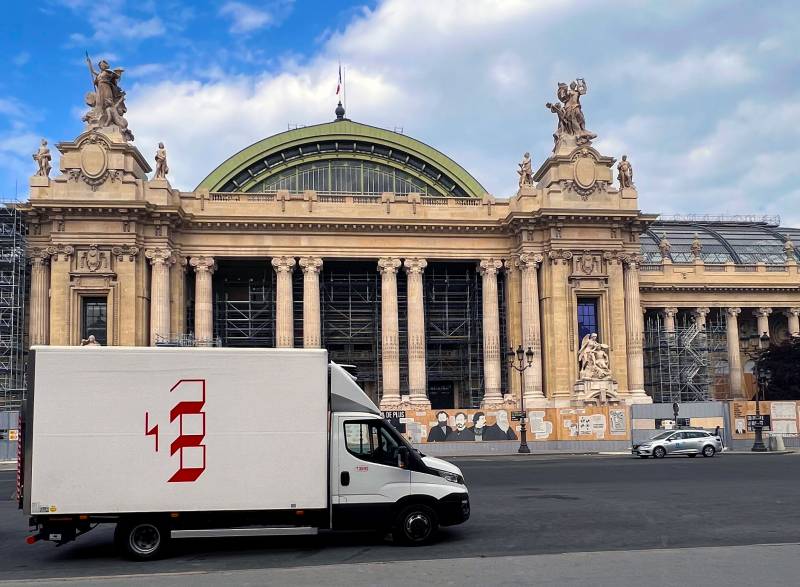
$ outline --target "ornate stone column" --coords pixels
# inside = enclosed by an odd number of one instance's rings
[[[299,264],[303,272],[303,328],[304,348],[321,348],[321,328],[319,275],[323,265],[323,259],[316,257],[305,257],[300,259]]]
[[[186,293],[185,289],[186,279],[186,272],[188,263],[187,258],[181,255],[176,257],[176,261],[172,267],[170,274],[170,280],[171,308],[170,312],[171,322],[171,333],[175,335],[181,335],[185,333],[186,321]]]
[[[732,399],[741,399],[743,396],[743,380],[739,342],[738,321],[738,315],[741,313],[741,309],[737,307],[728,307],[726,311],[727,351],[729,371],[730,394]]]
[[[800,307],[793,307],[785,311],[785,314],[788,320],[788,329],[790,336],[800,336]]]
[[[525,350],[529,347],[533,350],[533,360],[531,366],[524,373],[524,403],[526,407],[540,407],[546,405],[546,399],[543,393],[542,376],[542,361],[541,326],[539,307],[538,269],[543,259],[542,254],[532,254],[522,253],[514,263],[520,269],[521,281],[521,303],[522,345]]]
[[[46,249],[33,248],[29,253],[31,268],[30,313],[30,345],[46,345],[49,341],[49,300],[50,278],[49,272],[50,254]]]
[[[759,337],[766,333],[768,337],[770,335],[769,324],[769,316],[772,312],[772,308],[764,307],[760,307],[753,312],[755,317],[757,318],[757,333]]]
[[[423,290],[423,280],[422,275],[427,265],[427,260],[420,258],[409,258],[404,261],[404,266],[407,276],[407,295],[408,351],[409,401],[414,405],[426,408],[430,406],[426,391],[427,386],[426,367],[426,353]]]
[[[195,271],[195,340],[209,344],[213,339],[213,310],[212,287],[212,275],[216,268],[214,257],[208,256],[192,257],[189,262]]]
[[[174,260],[171,250],[166,248],[155,248],[145,250],[145,257],[150,260],[151,266],[150,301],[150,345],[155,346],[159,338],[167,340],[170,338],[170,267]]]
[[[401,264],[400,258],[380,258],[378,262],[378,269],[381,274],[381,324],[382,346],[382,369],[383,389],[380,406],[383,410],[399,405],[401,400],[399,382],[399,339],[397,285],[396,273]]]
[[[294,257],[274,257],[271,262],[277,276],[276,299],[276,348],[293,348],[294,342],[292,275],[296,262]]]
[[[489,258],[480,261],[479,267],[482,278],[483,341],[484,367],[484,392],[483,405],[501,404],[503,400],[501,386],[501,352],[497,279],[497,272],[503,267],[503,262],[498,259]]]
[[[664,323],[664,327],[666,332],[671,333],[675,333],[675,317],[679,309],[675,307],[668,307],[663,309]]]
[[[644,333],[643,314],[640,297],[638,257],[624,257],[624,297],[627,352],[627,367],[628,385],[632,403],[652,402],[644,389],[643,340]]]
[[[700,330],[704,330],[706,327],[707,316],[710,312],[710,308],[706,307],[697,307],[692,312],[695,322]]]

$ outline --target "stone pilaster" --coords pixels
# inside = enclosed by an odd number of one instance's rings
[[[79,339],[78,333],[79,325],[72,323],[69,304],[69,292],[71,278],[70,273],[72,269],[72,257],[75,251],[73,245],[57,244],[46,249],[51,256],[50,265],[50,291],[56,293],[50,298],[49,316],[50,320],[49,337],[49,345],[64,346],[77,343]]]
[[[608,308],[610,336],[606,335],[606,343],[610,345],[609,354],[609,359],[612,377],[618,384],[618,391],[623,397],[629,394],[628,360],[627,341],[629,333],[626,317],[626,293],[623,256],[616,252],[607,251],[603,255],[608,276]]]
[[[303,343],[304,348],[321,348],[320,290],[319,275],[323,265],[323,259],[316,257],[305,257],[298,260],[303,272]]]
[[[787,318],[787,323],[788,329],[790,336],[800,336],[800,307],[794,307],[784,311]]]
[[[486,406],[503,402],[501,386],[501,352],[497,279],[497,273],[503,266],[502,260],[490,258],[480,261],[479,267],[482,278],[483,341],[484,367],[484,391],[483,404]]]
[[[194,268],[195,274],[195,338],[199,343],[210,344],[213,339],[213,307],[212,284],[212,275],[216,268],[214,257],[208,256],[192,257],[188,263]]]
[[[663,309],[664,326],[664,330],[668,333],[675,333],[676,326],[675,323],[675,317],[678,312],[678,308],[674,307],[668,307]]]
[[[570,250],[552,249],[547,252],[548,266],[543,276],[544,299],[543,304],[544,311],[543,316],[549,327],[546,332],[544,361],[546,366],[546,384],[550,391],[547,395],[559,408],[568,405],[573,393],[573,385],[577,377],[577,352],[575,326],[569,308],[571,304],[571,288],[569,282],[569,276],[573,255]]]
[[[727,352],[729,371],[729,375],[730,395],[732,399],[741,399],[743,396],[743,379],[739,341],[738,322],[738,316],[741,312],[741,309],[737,307],[728,307],[726,313]]]
[[[274,257],[271,262],[277,276],[276,299],[276,348],[293,348],[294,342],[292,275],[296,262],[294,257]]]
[[[413,405],[426,408],[430,406],[430,402],[427,397],[427,383],[425,354],[426,348],[425,337],[423,289],[423,272],[427,265],[427,260],[419,258],[411,258],[404,261],[404,268],[407,274],[407,286],[408,312],[407,316],[408,330],[408,344],[409,400]]]
[[[170,267],[174,259],[171,250],[166,248],[155,248],[145,250],[145,256],[151,263],[150,314],[150,345],[154,347],[159,339],[170,339]]]
[[[533,350],[533,360],[530,367],[524,372],[524,403],[526,407],[538,407],[546,405],[546,399],[543,393],[542,374],[542,353],[541,326],[539,304],[538,269],[543,259],[542,254],[532,254],[522,253],[514,263],[520,270],[521,282],[521,303],[522,345],[526,352],[529,347]]]
[[[396,275],[401,263],[400,259],[394,258],[380,258],[378,262],[378,269],[381,274],[381,316],[383,393],[380,402],[380,408],[388,409],[401,403],[399,381],[399,335],[398,316],[397,283]]]
[[[756,309],[753,313],[757,320],[757,333],[759,337],[765,334],[770,335],[769,324],[769,317],[772,312],[772,308],[765,307],[761,307]]]
[[[625,319],[627,351],[627,366],[628,386],[631,403],[649,403],[653,400],[644,391],[643,338],[644,334],[643,313],[640,298],[638,258],[626,258],[624,267]]]
[[[710,308],[706,307],[696,307],[692,312],[693,317],[698,329],[703,330],[706,328],[707,317],[710,312]]]
[[[171,305],[170,317],[171,325],[171,333],[175,335],[181,335],[185,333],[186,321],[186,274],[188,262],[186,257],[177,255],[170,271],[170,283]]]
[[[47,250],[35,248],[29,251],[31,267],[29,340],[31,346],[38,345],[47,345],[49,341],[49,305],[50,273],[49,275],[50,254]]]

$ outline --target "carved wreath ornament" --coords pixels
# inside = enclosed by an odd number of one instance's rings
[[[80,143],[80,168],[67,170],[69,179],[76,182],[81,181],[89,185],[92,191],[96,191],[98,187],[107,181],[122,181],[122,171],[109,169],[108,164],[107,143],[98,134],[91,134]]]
[[[573,191],[579,195],[584,201],[588,200],[589,196],[596,191],[603,190],[607,187],[608,182],[602,180],[598,180],[596,174],[596,159],[588,149],[584,148],[577,151],[572,157],[573,165],[573,179],[562,180],[563,188]]]

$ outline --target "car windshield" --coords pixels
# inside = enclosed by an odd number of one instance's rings
[[[674,433],[674,431],[666,431],[651,438],[650,440],[657,440],[664,439],[666,438]]]

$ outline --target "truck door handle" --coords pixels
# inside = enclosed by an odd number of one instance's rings
[[[345,471],[341,472],[340,479],[341,485],[344,486],[348,486],[350,482],[350,477],[349,472]]]

